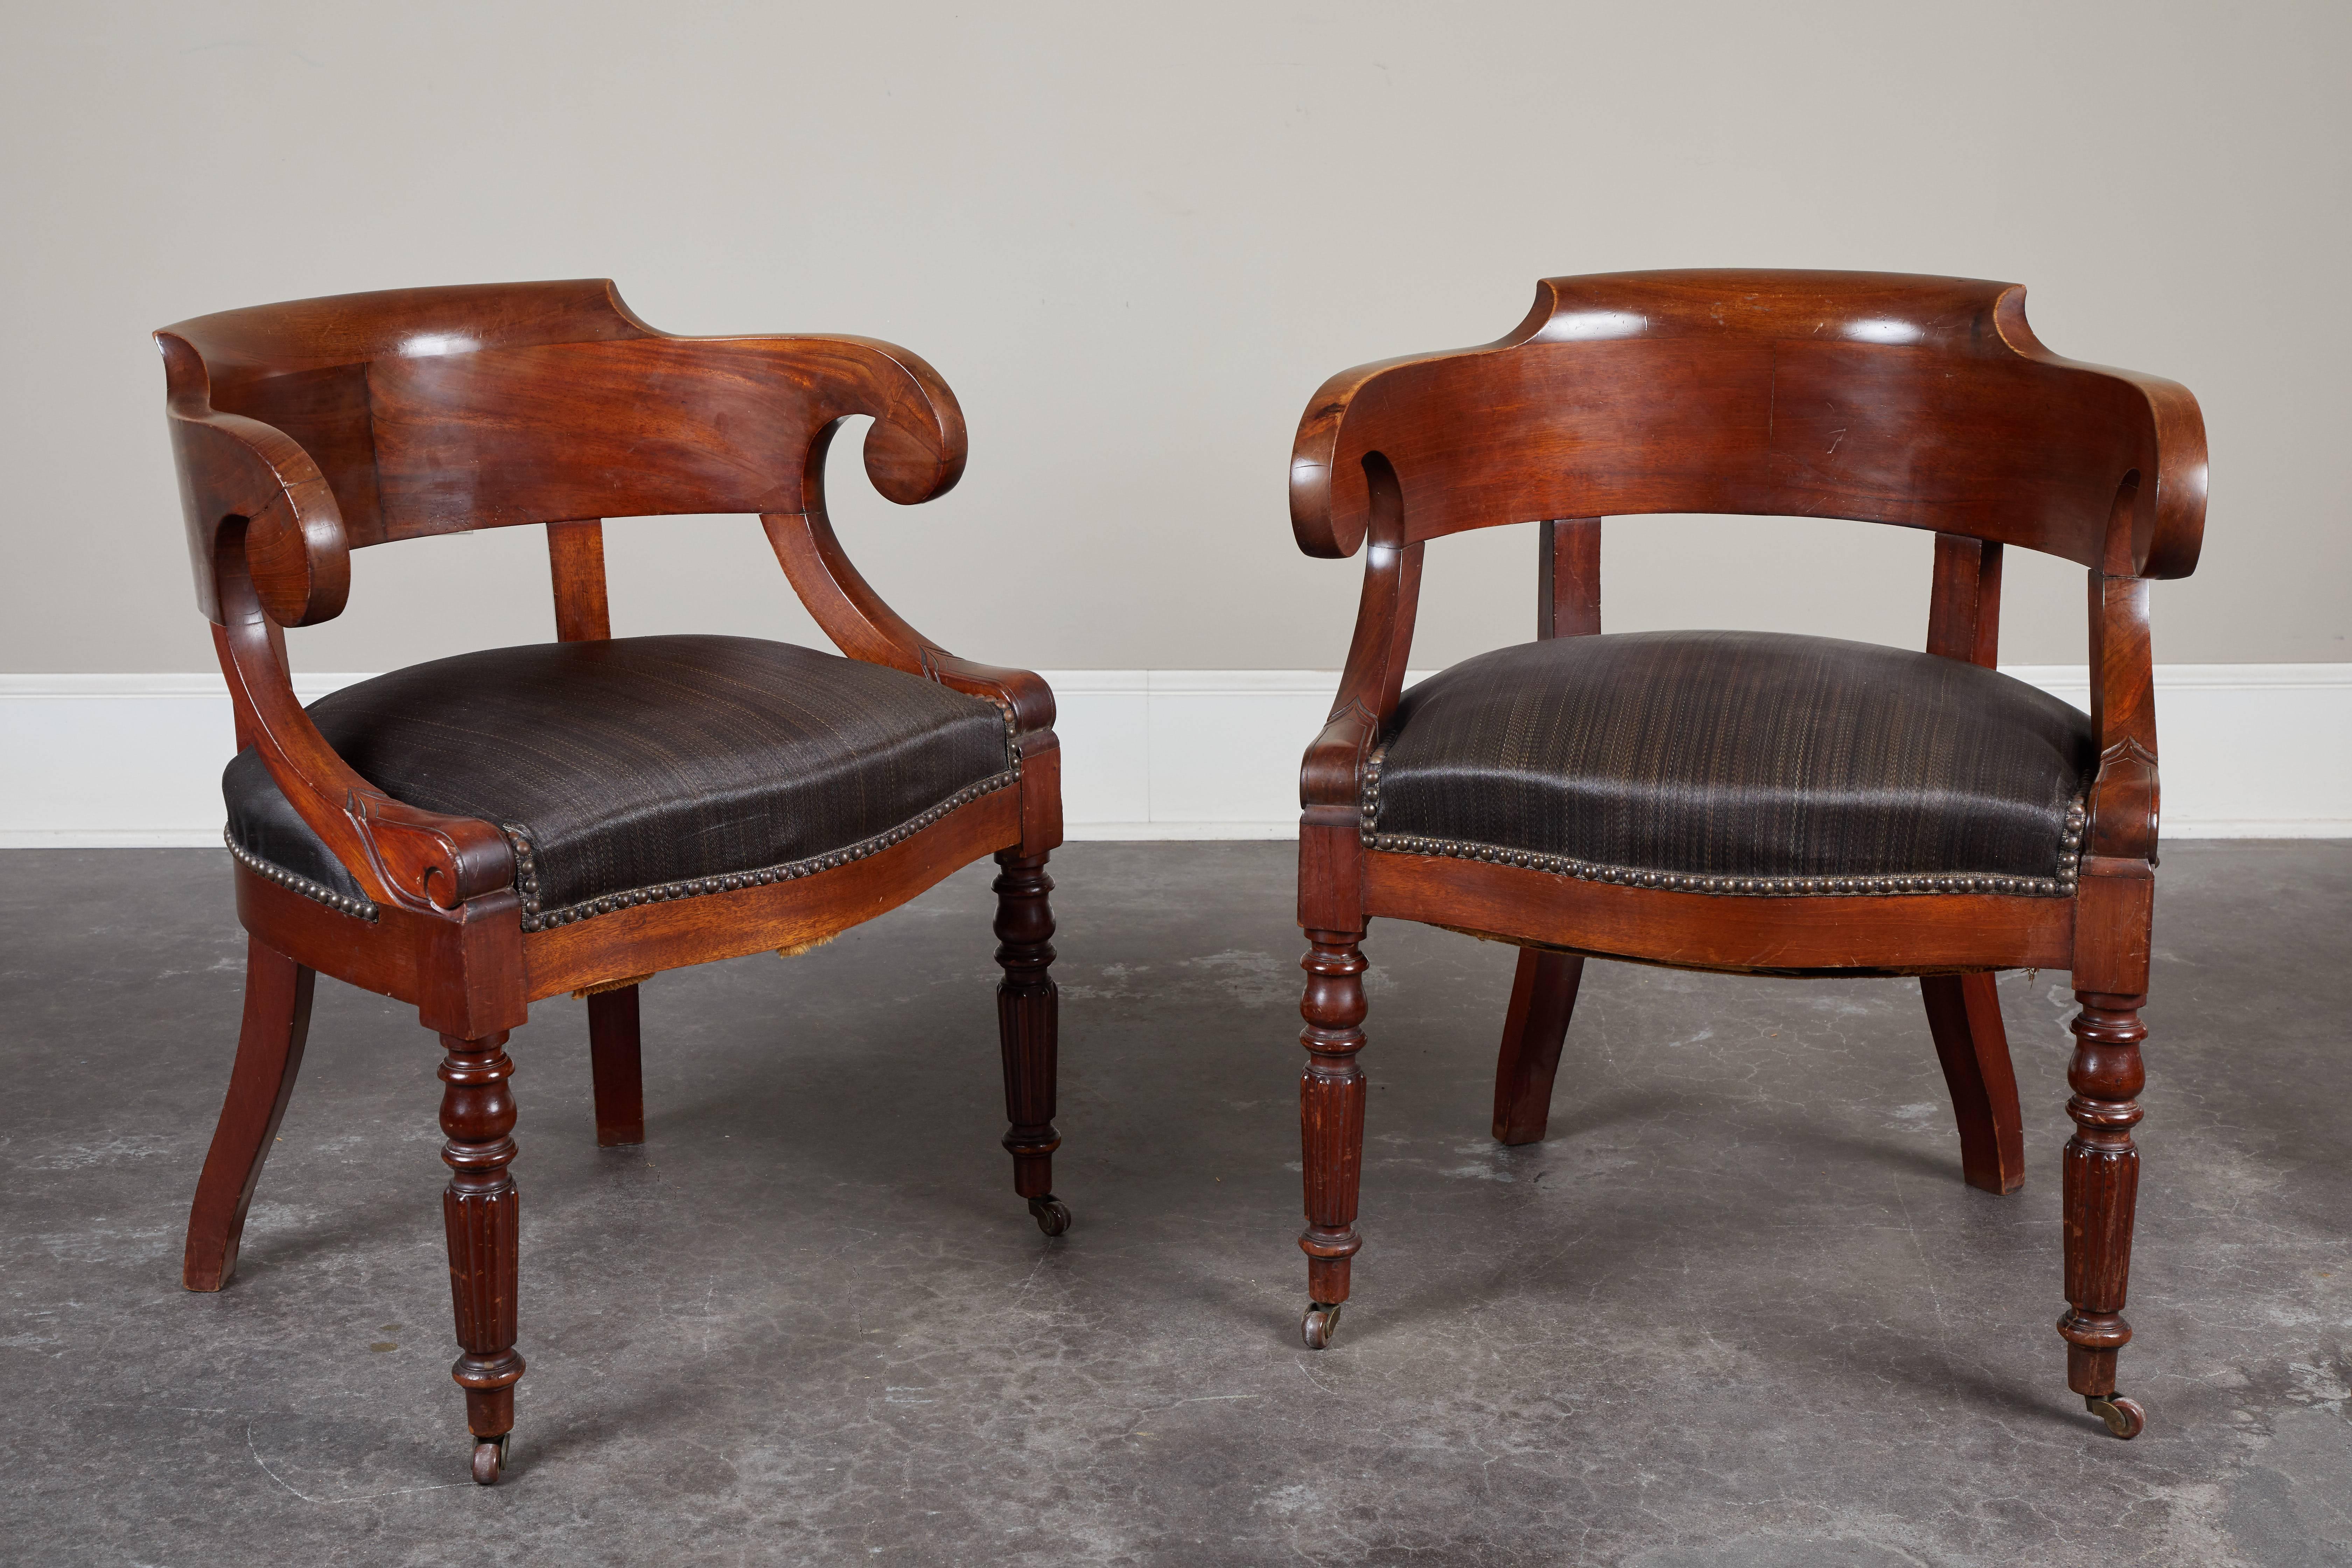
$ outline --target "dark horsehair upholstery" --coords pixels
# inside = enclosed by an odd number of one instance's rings
[[[1834,638],[1706,630],[1570,637],[1502,648],[1451,667],[1405,692],[1365,778],[1365,829],[1375,848],[1516,860],[1581,877],[1719,892],[2072,892],[2081,837],[2081,801],[2096,760],[2087,716],[2011,676],[1952,659]]]
[[[323,736],[360,776],[403,803],[499,825],[515,844],[527,931],[654,899],[719,890],[709,880],[752,872],[796,875],[818,858],[868,852],[949,808],[1014,781],[1018,763],[1008,717],[996,706],[911,674],[782,643],[693,634],[537,645],[475,652],[418,665],[342,689],[308,707]],[[256,752],[247,748],[226,769],[227,839],[238,853],[362,905],[359,888],[284,798]]]

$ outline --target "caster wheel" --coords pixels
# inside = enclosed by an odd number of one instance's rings
[[[2145,1427],[2145,1412],[2136,1401],[2126,1397],[2085,1395],[2086,1409],[2102,1419],[2110,1432],[2118,1438],[2128,1440],[2139,1435]]]
[[[503,1434],[494,1438],[478,1439],[472,1458],[472,1478],[478,1486],[494,1486],[499,1479],[508,1447],[509,1436]]]
[[[1327,1348],[1336,1335],[1343,1303],[1311,1303],[1302,1317],[1302,1339],[1307,1349],[1318,1351]]]
[[[1072,1222],[1071,1213],[1066,1205],[1056,1197],[1047,1194],[1045,1197],[1029,1199],[1029,1210],[1046,1237],[1059,1237],[1068,1230]]]

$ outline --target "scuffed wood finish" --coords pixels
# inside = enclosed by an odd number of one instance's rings
[[[452,1280],[478,1480],[498,1479],[519,1375],[509,1063],[499,1047],[537,999],[593,990],[589,1005],[601,1143],[643,1139],[636,979],[670,968],[817,942],[901,904],[965,864],[1003,851],[1036,880],[1063,834],[1053,693],[1034,674],[961,660],[908,627],[851,566],[824,512],[824,466],[841,422],[866,416],[865,474],[891,501],[914,505],[950,490],[966,461],[963,416],[947,385],[919,356],[876,340],[827,334],[688,340],[640,321],[602,279],[406,290],[299,301],[200,317],[157,332],[196,593],[230,689],[238,747],[253,747],[289,802],[361,887],[367,907],[318,903],[240,862],[234,870],[238,914],[255,943],[244,1039],[189,1230],[187,1284],[215,1289],[229,1276],[246,1205],[292,1082],[314,971],[407,1003],[444,1041]],[[452,531],[544,522],[559,639],[610,638],[603,519],[716,511],[762,514],[791,584],[843,652],[987,699],[1012,716],[1020,759],[1018,784],[965,804],[891,847],[800,879],[628,909],[524,935],[511,847],[498,825],[425,811],[380,792],[335,754],[294,696],[282,628],[331,620],[347,602],[353,549]],[[1034,1146],[1052,1136],[1054,995],[1048,947],[1011,963],[1020,1099],[1013,1119]],[[1045,1184],[1045,1150],[1016,1149],[1016,1190],[1069,1217]]]
[[[184,1259],[184,1285],[192,1291],[219,1291],[233,1276],[247,1209],[294,1087],[307,1037],[314,988],[315,973],[249,936],[243,1022],[226,1100],[199,1180],[190,1218]]]
[[[2015,1191],[2023,1173],[2021,1118],[1991,972],[2011,966],[2068,969],[2084,1002],[2066,1182],[2070,1377],[2119,1436],[2139,1430],[2138,1407],[2114,1394],[2136,1157],[2137,1009],[2147,991],[2158,795],[2146,582],[2190,573],[2202,542],[2206,443],[2197,402],[2176,383],[2061,359],[2034,337],[2015,285],[1867,273],[1685,271],[1545,279],[1525,321],[1495,344],[1363,365],[1328,380],[1300,418],[1289,479],[1294,534],[1307,554],[1343,557],[1370,543],[1361,604],[1334,709],[1302,763],[1298,919],[1308,938],[1309,1086],[1304,1101],[1309,1242],[1346,1249],[1312,1265],[1307,1342],[1328,1342],[1332,1281],[1354,1250],[1355,1102],[1342,1092],[1360,1038],[1360,940],[1371,917],[1409,918],[1522,946],[1496,1083],[1495,1134],[1507,1142],[1539,1136],[1582,956],[1764,975],[1917,974],[1959,1123],[1966,1179],[1991,1193]],[[1360,814],[1367,764],[1394,711],[1410,649],[1423,544],[1463,530],[1539,520],[1538,636],[1597,634],[1601,519],[1612,515],[1685,511],[1843,517],[1934,531],[1927,650],[1990,668],[1998,658],[2003,549],[2032,548],[2087,567],[2096,770],[2073,898],[1979,894],[1780,897],[1697,893],[1574,879],[1490,860],[1366,851]]]
[[[1601,519],[1555,519],[1540,524],[1538,637],[1597,635],[1601,630]]]
[[[2023,1134],[2016,1079],[2001,1018],[1995,975],[1988,971],[1969,973],[1923,976],[1920,983],[1930,1028],[1951,1099],[1961,1145],[1964,1180],[1971,1186],[2000,1195],[2021,1190],[2024,1181]]]

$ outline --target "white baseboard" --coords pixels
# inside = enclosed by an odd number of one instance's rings
[[[1249,839],[1296,836],[1297,762],[1322,722],[1338,680],[1331,671],[1044,671],[1059,701],[1067,836],[1073,839]],[[219,774],[231,752],[228,699],[217,675],[0,675],[0,847],[212,846],[220,842]],[[2164,831],[2168,838],[2352,837],[2352,664],[2160,666],[2156,673],[2163,754]],[[2081,707],[2089,700],[2083,667],[2016,667],[2009,672]],[[309,701],[362,676],[310,675],[295,682]]]

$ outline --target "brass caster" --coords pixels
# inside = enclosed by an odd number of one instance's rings
[[[2128,1440],[2139,1435],[2144,1429],[2146,1418],[2144,1409],[2133,1399],[2113,1395],[2085,1395],[2085,1407],[2091,1413],[2099,1416],[2111,1433],[2118,1438]]]
[[[1336,1335],[1343,1303],[1328,1303],[1310,1302],[1302,1318],[1302,1339],[1307,1349],[1318,1351],[1327,1348]]]
[[[492,1486],[499,1480],[509,1444],[509,1433],[488,1438],[478,1438],[472,1458],[472,1478],[478,1486]]]
[[[1072,1222],[1070,1211],[1062,1201],[1049,1194],[1045,1196],[1030,1199],[1028,1205],[1041,1230],[1047,1237],[1059,1237],[1068,1230]]]

